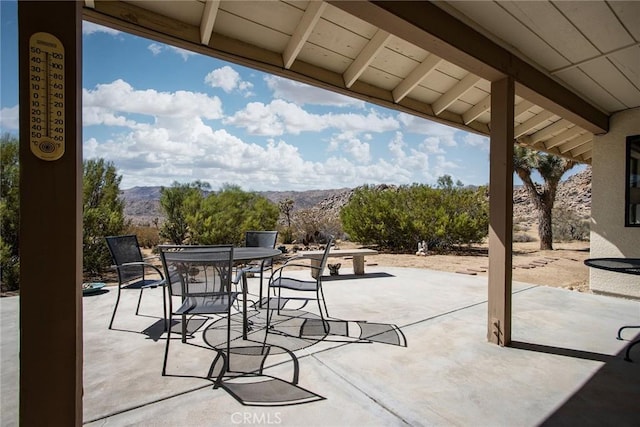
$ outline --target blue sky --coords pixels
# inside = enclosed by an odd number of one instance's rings
[[[488,183],[488,138],[476,135],[327,91],[158,43],[90,23],[83,22],[83,154],[85,159],[100,158],[113,162],[122,178],[121,188],[155,185],[169,186],[174,181],[185,183],[200,180],[209,183],[214,190],[226,183],[236,184],[248,191],[329,189],[371,184],[435,184],[438,177],[447,174],[466,184],[483,185]],[[15,1],[1,1],[1,44],[0,131],[18,135],[17,7]]]

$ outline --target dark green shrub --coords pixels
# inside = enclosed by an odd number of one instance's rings
[[[111,266],[111,257],[104,240],[106,236],[122,234],[128,226],[124,216],[124,203],[119,197],[121,176],[117,175],[115,166],[110,162],[106,162],[102,159],[85,161],[83,165],[84,169],[83,174],[83,272],[89,275],[94,275],[102,273],[106,267]]]
[[[0,289],[4,291],[19,290],[19,146],[17,138],[5,133],[0,139],[0,261]]]
[[[243,243],[245,231],[254,230],[275,230],[279,213],[278,206],[256,193],[242,191],[240,187],[226,184],[219,192],[214,192],[204,196],[202,183],[186,184],[174,183],[172,188],[162,190],[161,205],[167,217],[161,230],[161,237],[170,239],[175,244],[230,244],[239,245]]]
[[[453,246],[481,242],[488,234],[488,208],[484,188],[470,189],[459,186],[455,187],[450,183],[441,189],[419,184],[409,186],[376,188],[367,186],[357,189],[348,204],[342,208],[341,217],[344,229],[351,239],[366,244],[374,244],[391,251],[414,252],[419,241],[426,241],[430,250],[449,249]],[[441,183],[446,185],[448,180]]]

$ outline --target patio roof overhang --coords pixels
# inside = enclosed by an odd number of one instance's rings
[[[593,135],[608,131],[608,114],[640,105],[636,59],[640,54],[633,19],[639,12],[633,2],[594,2],[578,5],[537,2],[535,6],[522,2],[417,2],[323,1],[301,2],[279,1],[164,1],[85,1],[83,16],[86,20],[317,86],[476,133],[489,135],[491,124],[491,82],[508,76],[514,79],[516,86],[514,126],[518,143],[590,164]]]
[[[66,45],[66,154],[59,160],[47,163],[33,157],[25,137],[20,148],[21,180],[21,416],[24,423],[82,424],[82,247],[81,28],[83,19],[355,97],[473,132],[491,136],[491,216],[488,339],[505,346],[510,340],[511,297],[512,141],[588,163],[592,160],[593,135],[607,132],[611,113],[640,106],[639,72],[640,2],[427,2],[183,1],[85,1],[19,2],[20,86],[20,134],[28,136],[28,39],[36,31],[52,32]],[[43,282],[57,289],[55,295],[41,292]],[[43,349],[51,350],[45,359],[41,358]],[[58,397],[52,407],[51,393]],[[43,318],[49,323],[43,332]]]

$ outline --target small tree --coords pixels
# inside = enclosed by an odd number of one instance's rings
[[[0,137],[0,262],[0,289],[5,290],[19,290],[19,160],[19,146],[17,138],[7,133]]]
[[[292,221],[292,215],[294,203],[294,200],[288,198],[279,202],[279,209],[281,214],[284,215],[286,222],[286,228],[280,232],[281,238],[283,243],[288,244],[293,241],[293,234],[291,229]]]
[[[538,230],[541,250],[553,250],[553,243],[552,214],[558,185],[565,172],[575,166],[576,162],[557,156],[534,151],[516,144],[514,148],[514,170],[523,182],[530,198],[538,214]],[[543,185],[536,185],[531,176],[533,170],[538,172],[544,181]]]
[[[99,274],[112,262],[104,240],[105,236],[122,234],[128,225],[125,220],[124,211],[124,203],[119,197],[120,191],[119,187],[122,177],[118,175],[115,166],[110,162],[106,162],[102,159],[84,161],[84,166],[83,176],[83,271],[88,274]]]
[[[189,229],[187,222],[187,216],[190,213],[197,213],[203,200],[203,191],[210,189],[210,184],[199,181],[187,184],[181,184],[175,181],[170,188],[161,188],[160,206],[167,217],[160,230],[160,236],[174,244],[182,244],[187,241]]]
[[[200,208],[187,214],[185,218],[190,231],[193,243],[204,244],[233,244],[238,245],[244,243],[244,232],[250,230],[275,230],[279,213],[277,206],[265,198],[255,193],[243,191],[239,186],[225,184],[219,192],[209,194],[202,202]]]

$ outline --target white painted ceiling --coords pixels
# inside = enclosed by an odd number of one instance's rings
[[[86,1],[84,11],[85,19],[188,49],[353,96],[470,131],[489,135],[491,83],[495,65],[468,67],[465,59],[493,44],[523,61],[560,88],[567,89],[589,107],[608,116],[615,112],[640,106],[640,1],[458,1],[433,3],[439,8],[485,37],[476,44],[469,42],[471,53],[460,54],[456,49],[439,49],[437,54],[424,47],[454,43],[455,32],[440,31],[436,44],[428,44],[434,37],[429,33],[409,41],[412,24],[401,21],[383,28],[377,25],[378,6],[377,2],[269,1],[226,1],[192,0],[170,1]],[[591,125],[589,118],[576,120],[576,114],[564,114],[565,108],[556,108],[525,91],[516,91],[514,128],[517,142],[587,163],[591,162],[593,133],[601,130],[603,126]],[[413,2],[404,5],[420,19],[430,5]],[[518,84],[520,70],[516,67],[513,77]]]

